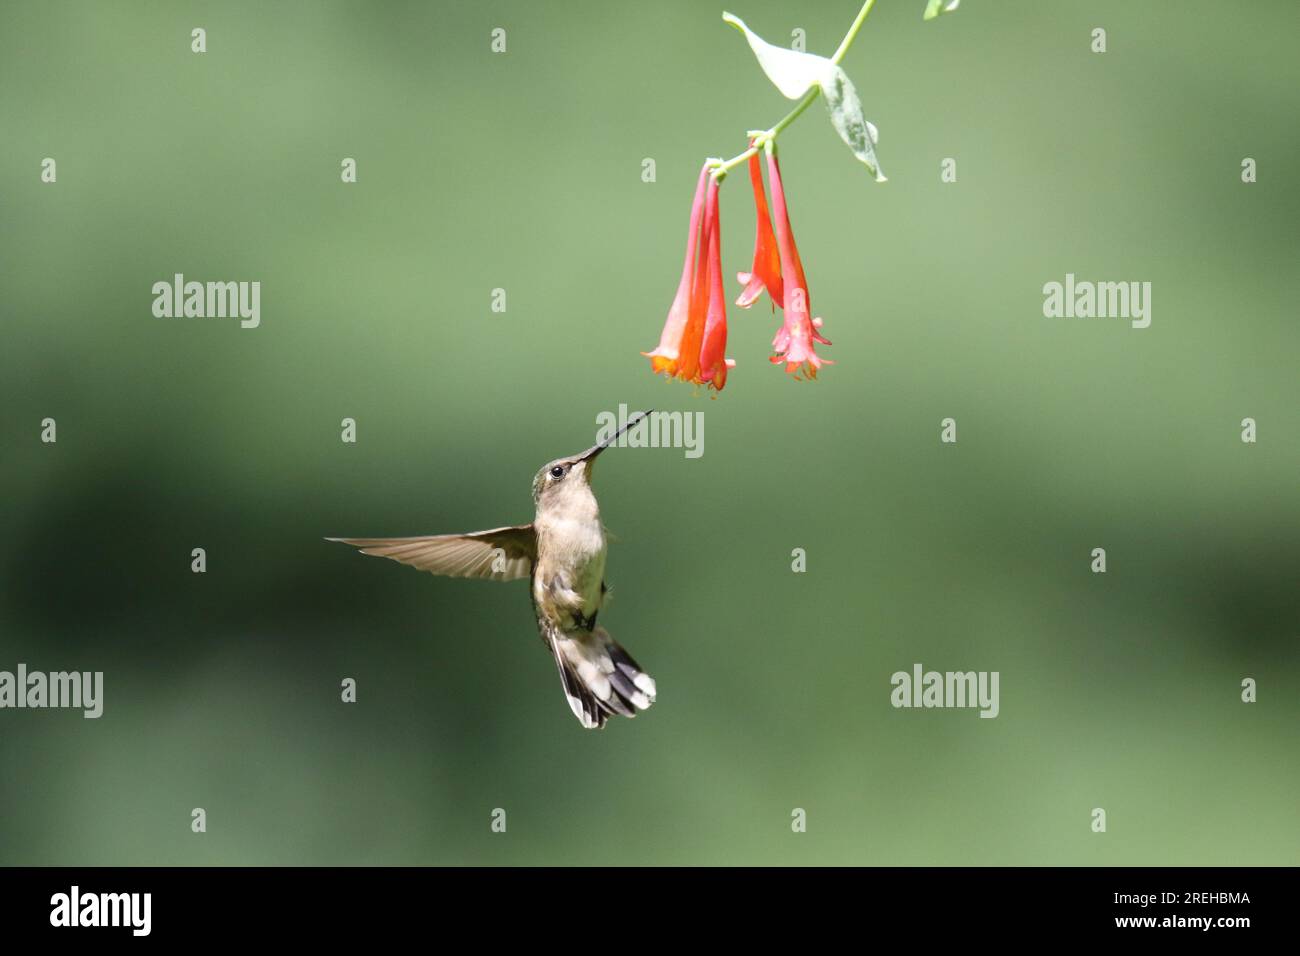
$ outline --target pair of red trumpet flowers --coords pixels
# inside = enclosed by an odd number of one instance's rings
[[[679,284],[656,350],[643,354],[651,359],[652,371],[722,391],[734,360],[726,358],[726,304],[722,278],[720,220],[718,197],[721,176],[714,175],[712,163],[706,162],[700,172],[692,206],[684,266]],[[766,199],[760,158],[757,151],[748,159],[757,219],[752,271],[737,275],[744,288],[735,304],[748,309],[766,289],[772,303],[781,305],[784,319],[772,342],[774,364],[784,363],[788,373],[815,379],[819,367],[830,362],[815,353],[815,343],[830,344],[820,333],[822,320],[811,316],[807,283],[791,226],[775,146],[768,140],[764,148],[772,198],[772,215]]]
[[[757,219],[752,270],[737,275],[744,288],[736,304],[748,308],[765,291],[783,311],[783,321],[773,340],[771,361],[796,377],[815,378],[822,365],[832,363],[816,355],[815,344],[831,344],[821,334],[822,320],[811,315],[808,286],[792,231],[774,138],[819,98],[825,102],[831,124],[853,154],[880,183],[886,180],[875,157],[876,127],[866,119],[857,91],[840,64],[876,1],[865,0],[835,53],[828,58],[767,43],[736,16],[725,12],[722,19],[742,33],[766,76],[787,99],[798,101],[793,110],[767,131],[749,131],[750,148],[732,160],[709,160],[701,170],[693,200],[683,272],[657,348],[648,353],[654,372],[721,391],[735,362],[726,357],[726,307],[721,264],[721,243],[718,191],[727,171],[748,159]],[[956,10],[960,0],[926,0],[925,21]],[[772,202],[769,214],[759,153],[765,155]]]

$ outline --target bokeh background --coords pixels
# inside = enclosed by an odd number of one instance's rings
[[[874,185],[814,106],[780,141],[795,228],[835,363],[816,384],[796,383],[766,361],[776,322],[766,304],[731,313],[732,379],[718,400],[653,378],[638,351],[654,346],[678,277],[691,189],[703,156],[732,154],[788,109],[711,3],[6,3],[0,6],[0,449],[0,668],[104,670],[105,715],[0,710],[0,862],[11,864],[1294,864],[1299,862],[1300,528],[1296,300],[1300,70],[1297,5],[977,2],[925,24],[922,0],[881,0],[844,63],[877,126],[888,185]],[[592,734],[576,725],[532,624],[525,585],[436,579],[320,539],[459,531],[530,520],[529,480],[540,463],[591,443],[597,413],[620,405],[705,412],[705,452],[615,450],[598,474],[615,598],[603,621],[660,682],[651,713]],[[913,665],[1001,672],[1001,715],[891,709],[889,676]],[[151,285],[179,271],[191,278],[262,281],[262,324],[153,318]],[[1153,324],[1043,318],[1041,287],[1065,276],[1153,282]],[[732,10],[775,43],[802,27],[812,52],[832,52],[858,5],[737,0]],[[754,237],[744,171],[722,189],[725,270],[747,269]],[[958,183],[939,183],[941,158],[958,159]],[[1107,548],[1109,572],[1089,573],[1091,548]],[[341,158],[357,158],[359,183],[340,183]],[[44,416],[58,420],[57,445],[38,441]],[[191,548],[207,548],[208,573],[190,573]],[[358,444],[340,442],[341,418],[358,420]],[[208,833],[190,833],[192,807],[207,809]],[[958,420],[958,444],[938,442],[946,416]],[[1258,680],[1259,703],[1240,702],[1242,678]],[[1259,161],[1258,184],[1239,181],[1245,156]],[[358,680],[358,703],[340,703],[342,678]],[[1107,809],[1108,833],[1090,832],[1091,808]],[[189,52],[193,27],[207,29],[208,53]],[[1258,444],[1238,438],[1244,416],[1258,420]],[[1108,30],[1109,53],[1089,51],[1095,26]],[[45,156],[57,159],[57,185],[38,180]],[[508,30],[507,54],[488,50],[496,26]],[[792,808],[807,810],[808,833],[791,833]],[[793,548],[807,549],[808,572],[791,573]],[[508,290],[505,314],[489,310],[494,287]],[[507,834],[488,828],[495,807],[507,810]]]

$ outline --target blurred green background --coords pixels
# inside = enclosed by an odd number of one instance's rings
[[[923,24],[923,0],[881,0],[844,63],[880,131],[881,187],[851,158],[816,105],[780,141],[793,222],[835,364],[812,386],[769,366],[770,309],[730,310],[733,375],[719,400],[651,377],[647,362],[677,282],[691,189],[703,156],[732,154],[789,108],[711,3],[520,3],[5,3],[0,9],[0,449],[0,668],[104,670],[106,714],[0,710],[0,861],[11,864],[777,864],[1294,864],[1299,862],[1300,512],[1295,289],[1300,11],[1295,4],[965,3],[956,14]],[[616,598],[601,619],[659,681],[659,703],[643,718],[587,733],[573,720],[532,622],[525,585],[437,579],[321,541],[322,536],[444,533],[530,520],[529,480],[540,463],[591,443],[597,413],[620,405],[705,411],[705,454],[627,449],[604,457],[596,485],[614,542],[607,571]],[[1001,714],[891,709],[889,677],[913,665],[1001,672]],[[151,286],[173,276],[262,282],[262,324],[153,318]],[[1153,323],[1043,318],[1041,286],[1070,272],[1082,279],[1152,281]],[[804,28],[811,52],[833,51],[858,4],[736,0],[732,10],[777,44]],[[743,171],[723,186],[724,270],[749,268],[754,216]],[[957,419],[959,443],[940,445],[939,420]],[[1089,573],[1091,548],[1107,548],[1109,573]],[[957,158],[958,183],[939,183],[941,158]],[[342,157],[358,159],[358,184],[340,183]],[[208,833],[190,833],[190,808],[207,809]],[[190,573],[191,548],[207,548],[208,573]],[[341,418],[358,420],[358,444],[340,442]],[[359,681],[355,706],[338,700],[343,677]],[[208,53],[190,53],[190,29],[206,28]],[[58,420],[57,445],[38,441],[45,416]],[[1260,424],[1256,446],[1238,438],[1244,416]],[[1245,156],[1259,161],[1258,184],[1239,181]],[[1259,703],[1239,701],[1245,676],[1259,681]],[[1108,833],[1090,832],[1091,808],[1107,809]],[[489,52],[492,28],[507,29],[507,54]],[[1109,53],[1089,51],[1095,26],[1108,30]],[[57,159],[58,184],[39,182],[45,156]],[[792,808],[808,811],[808,833],[791,833]],[[794,547],[808,550],[807,574],[790,572]],[[508,833],[489,832],[495,807],[507,809]],[[494,287],[507,289],[507,312],[489,310]]]

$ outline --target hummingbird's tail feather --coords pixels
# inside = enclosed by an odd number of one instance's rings
[[[601,729],[609,716],[635,717],[638,711],[647,709],[655,702],[656,686],[654,681],[601,626],[589,632],[552,630],[548,635],[549,643],[557,664],[566,696],[572,711],[585,728]]]

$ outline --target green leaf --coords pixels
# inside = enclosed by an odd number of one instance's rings
[[[847,75],[838,65],[830,64],[830,69],[820,85],[833,126],[854,154],[874,176],[877,182],[885,182],[886,178],[880,168],[873,149],[879,137],[876,128],[865,119],[859,96]]]
[[[875,127],[865,119],[858,94],[843,69],[828,58],[778,47],[768,43],[750,30],[740,19],[729,13],[723,13],[723,19],[743,33],[764,72],[783,95],[792,100],[800,99],[813,89],[818,88],[824,96],[832,124],[854,154],[880,182],[886,181],[873,151],[878,136]],[[957,0],[948,0],[954,6]]]
[[[827,58],[772,45],[754,33],[737,17],[725,12],[722,19],[742,32],[764,72],[783,95],[795,101],[805,95],[814,85],[820,85],[828,67],[833,66]]]
[[[955,11],[958,7],[960,0],[928,0],[927,7],[923,19],[928,21],[935,18],[941,14]]]

